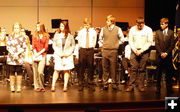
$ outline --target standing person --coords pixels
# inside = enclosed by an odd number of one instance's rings
[[[93,68],[94,64],[94,50],[96,43],[97,34],[95,30],[92,28],[91,27],[91,22],[90,18],[85,18],[83,24],[84,22],[84,28],[79,31],[77,39],[78,40],[79,54],[79,77],[78,75],[79,83],[79,91],[83,91],[85,70],[87,67],[88,71],[88,81],[90,90],[94,91],[95,90],[93,82],[94,70]]]
[[[33,83],[33,77],[32,62],[32,53],[33,55],[30,43],[30,39],[29,38],[26,34],[25,29],[22,28],[21,31],[21,35],[25,37],[26,39],[26,47],[27,45],[25,52],[24,56],[25,54],[24,64],[23,65],[26,70],[27,74],[29,78],[30,83],[31,87]]]
[[[126,90],[128,92],[132,91],[133,90],[135,86],[135,82],[137,81],[137,78],[139,78],[138,87],[140,92],[141,92],[145,91],[144,86],[145,71],[146,63],[148,59],[149,54],[148,50],[149,48],[152,44],[153,36],[153,32],[151,28],[145,25],[143,17],[138,17],[136,20],[136,25],[131,28],[129,34],[129,44],[131,48],[132,52],[131,50],[130,62],[131,66],[130,79],[128,87]]]
[[[68,26],[68,21],[61,21],[58,31],[55,33],[53,41],[54,56],[55,62],[53,77],[52,82],[52,86],[51,91],[54,92],[55,90],[55,84],[58,78],[60,70],[64,72],[64,86],[63,91],[66,92],[67,92],[68,86],[68,82],[70,75],[70,70],[74,68],[73,54],[75,47],[75,43],[74,38],[70,33],[69,24]]]
[[[36,26],[36,30],[32,37],[32,41],[33,55],[33,66],[34,82],[34,87],[35,91],[40,92],[45,92],[44,83],[44,70],[46,58],[47,51],[48,51],[49,35],[46,31],[45,28],[44,24],[40,24],[39,21]]]
[[[155,45],[157,52],[157,66],[158,64],[157,68],[158,72],[157,85],[157,89],[156,93],[160,93],[161,91],[160,92],[161,86],[161,79],[163,70],[165,71],[166,83],[167,93],[171,93],[172,91],[172,80],[171,82],[172,78],[171,70],[172,62],[172,52],[174,41],[174,32],[168,28],[168,24],[169,22],[168,18],[162,18],[160,21],[160,23],[161,29],[157,31],[156,30]]]
[[[6,37],[7,39],[6,33],[6,29],[3,27],[2,26],[0,33],[0,46],[6,46]]]
[[[26,47],[26,38],[22,35],[21,35],[20,31],[21,33],[21,24],[19,23],[15,23],[13,26],[13,30],[12,35],[10,35],[7,39],[7,51],[8,49],[7,64],[9,65],[10,73],[10,86],[11,92],[15,92],[15,82],[16,84],[16,90],[17,92],[21,92],[22,76],[22,66],[24,59],[24,54]],[[17,72],[17,76],[16,74]]]
[[[106,19],[106,23],[107,25],[101,29],[99,40],[100,47],[102,47],[102,57],[103,75],[103,81],[104,85],[103,89],[106,90],[108,89],[108,79],[111,78],[112,80],[112,88],[115,90],[119,89],[118,88],[116,72],[117,72],[117,60],[119,44],[124,38],[124,36],[121,29],[117,26],[115,26],[115,17],[112,15],[108,15]]]

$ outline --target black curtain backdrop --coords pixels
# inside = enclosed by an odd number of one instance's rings
[[[150,26],[154,31],[159,29],[160,27],[160,19],[164,17],[167,17],[169,20],[169,28],[173,30],[174,29],[175,21],[176,8],[177,2],[179,0],[145,0],[145,21],[146,25]]]

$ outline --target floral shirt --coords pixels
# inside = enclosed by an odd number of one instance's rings
[[[12,65],[22,65],[24,61],[24,53],[26,49],[26,38],[22,36],[14,36],[14,40],[11,35],[7,38],[7,47],[8,53],[7,60],[7,64]],[[15,58],[16,54],[18,58]]]

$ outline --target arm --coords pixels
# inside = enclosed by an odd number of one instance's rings
[[[10,37],[7,37],[7,44],[6,42],[7,46],[6,44],[7,48],[6,47],[7,51],[11,54],[14,54],[14,52],[12,51],[10,38],[12,36],[8,36]]]
[[[70,39],[70,45],[68,50],[64,52],[64,57],[67,57],[73,54],[75,47],[75,43],[74,39],[72,35],[68,35],[71,37],[69,37]]]
[[[53,43],[52,46],[55,54],[61,57],[62,55],[62,53],[59,49],[58,51],[59,47],[57,47],[58,36],[56,32],[53,39]]]
[[[95,49],[97,39],[97,35],[96,31],[93,30],[93,46]]]
[[[102,27],[99,37],[99,42],[98,40],[99,47],[102,47],[103,45],[103,29]]]
[[[174,46],[174,34],[173,31],[170,35],[170,45],[167,51],[166,50],[167,55],[171,52]]]
[[[122,31],[121,28],[119,28],[118,33],[120,41],[119,43],[122,43],[120,44],[124,43],[124,36]]]
[[[157,30],[155,40],[155,46],[157,50],[158,53],[159,51],[159,54],[162,54],[162,50],[160,48],[160,44],[159,40],[160,36],[159,38],[159,32]]]
[[[37,57],[41,55],[43,55],[41,54],[48,51],[49,39],[49,35],[45,35],[46,40],[45,41],[45,45],[43,49],[37,53]]]
[[[133,33],[132,29],[130,29],[129,34],[129,43],[130,47],[134,53],[137,53],[137,50],[134,44],[133,39]]]

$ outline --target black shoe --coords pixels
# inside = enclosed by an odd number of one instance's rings
[[[104,85],[103,90],[108,90],[108,85]]]
[[[114,90],[118,90],[118,86],[116,85],[112,85],[112,89]]]
[[[130,92],[134,91],[134,88],[132,87],[128,87],[126,90],[126,92]]]
[[[80,86],[78,90],[79,91],[83,91],[83,86]]]

